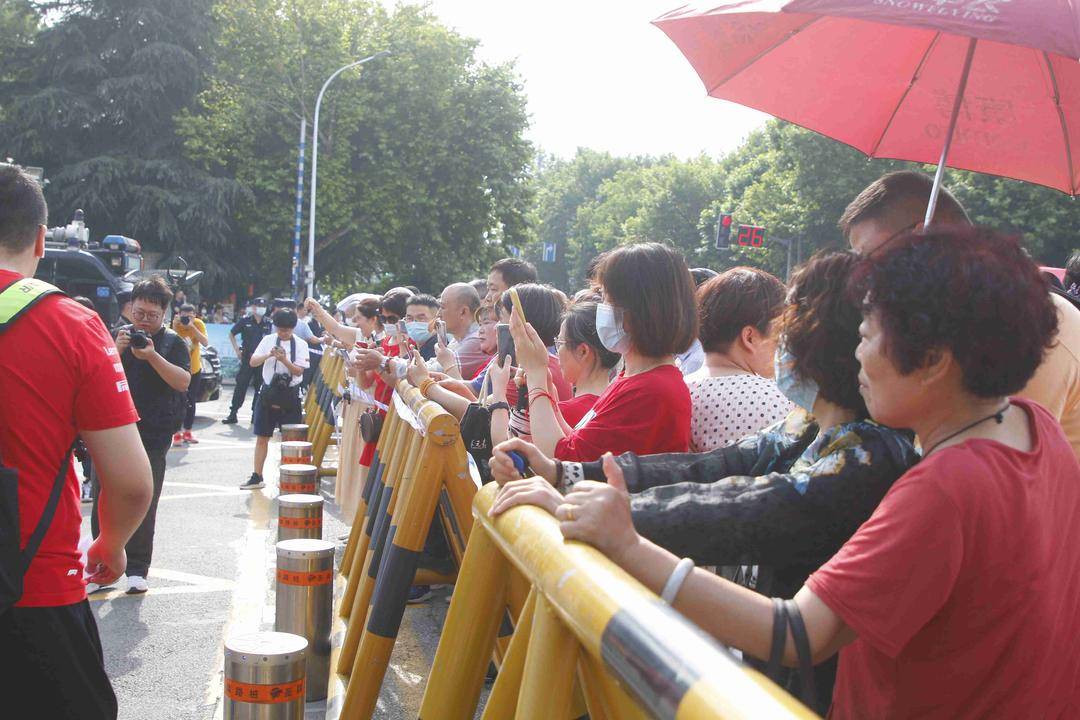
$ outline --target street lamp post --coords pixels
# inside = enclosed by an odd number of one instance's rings
[[[328,87],[335,78],[346,70],[359,66],[377,58],[391,54],[389,50],[383,50],[373,55],[345,65],[333,73],[324,83],[317,97],[313,123],[313,145],[310,206],[309,216],[308,261],[306,268],[308,276],[308,297],[314,297],[315,224],[316,220],[317,170],[318,165],[319,117],[322,99]]]

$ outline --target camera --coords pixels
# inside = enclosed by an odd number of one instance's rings
[[[130,347],[137,349],[145,349],[150,343],[150,337],[146,332],[136,329],[132,329],[129,334],[130,338]]]
[[[180,319],[181,324],[186,325],[190,325],[191,323],[192,318],[189,316],[181,316]]]
[[[269,386],[273,391],[280,392],[286,390],[290,387],[292,379],[291,375],[287,373],[275,373],[272,377]]]

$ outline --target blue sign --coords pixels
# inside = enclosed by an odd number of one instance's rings
[[[544,243],[543,257],[542,261],[546,263],[554,263],[556,260],[556,244],[552,242],[553,243]]]

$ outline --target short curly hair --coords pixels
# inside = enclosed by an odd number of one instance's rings
[[[855,357],[855,351],[859,343],[859,326],[862,320],[859,301],[848,293],[848,283],[860,259],[852,251],[832,251],[817,254],[797,269],[793,276],[785,310],[781,318],[781,341],[794,358],[792,369],[800,377],[812,379],[817,385],[822,398],[854,412],[862,419],[869,415],[859,389],[858,375],[861,367]]]
[[[949,350],[963,371],[963,388],[976,397],[995,398],[1019,392],[1033,376],[1057,333],[1058,315],[1039,270],[1016,238],[985,228],[963,226],[942,226],[900,237],[887,250],[866,259],[853,278],[850,294],[864,299],[864,311],[876,313],[884,335],[884,351],[903,375],[925,365],[934,351]]]

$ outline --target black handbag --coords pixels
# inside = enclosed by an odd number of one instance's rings
[[[459,423],[460,433],[466,450],[472,457],[478,469],[482,484],[487,484],[493,480],[488,462],[492,456],[493,445],[491,437],[491,410],[480,402],[469,403]],[[485,398],[484,390],[490,385],[486,374],[481,389],[480,400]]]
[[[367,443],[377,443],[380,435],[384,420],[384,416],[375,408],[369,408],[360,417],[360,433],[363,440]]]

